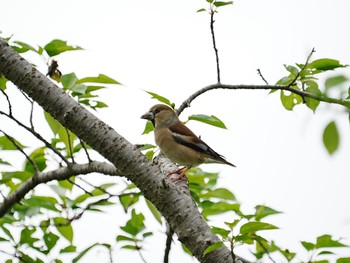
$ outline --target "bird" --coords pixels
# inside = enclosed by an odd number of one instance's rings
[[[154,127],[154,131],[155,143],[157,144],[161,151],[167,158],[184,167],[169,172],[168,174],[178,173],[180,175],[170,181],[174,182],[187,176],[184,173],[191,168],[199,165],[203,163],[215,163],[226,164],[236,168],[236,166],[229,162],[221,155],[208,146],[201,138],[197,136],[186,126],[180,121],[175,111],[170,107],[164,104],[156,104],[147,112],[140,117],[142,118],[151,121]]]

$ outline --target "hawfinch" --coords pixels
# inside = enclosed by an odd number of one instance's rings
[[[177,115],[173,109],[163,104],[156,104],[148,112],[141,116],[142,119],[146,119],[151,121],[154,127],[154,131],[155,141],[161,150],[162,153],[172,161],[184,166],[183,168],[170,172],[170,174],[175,173],[179,173],[179,176],[171,181],[176,181],[185,176],[185,172],[192,167],[196,166],[203,163],[217,163],[226,164],[235,167],[233,164],[225,160],[223,156],[217,153],[191,131],[191,130],[181,123]]]

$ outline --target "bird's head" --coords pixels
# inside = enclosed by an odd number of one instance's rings
[[[151,121],[154,127],[159,127],[163,126],[168,127],[178,122],[179,121],[177,116],[174,110],[170,107],[166,105],[162,104],[157,104],[150,108],[150,110],[141,116],[142,119],[146,119]]]

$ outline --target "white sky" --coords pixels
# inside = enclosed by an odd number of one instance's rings
[[[224,121],[229,130],[220,130],[200,123],[190,122],[189,126],[217,151],[237,165],[236,169],[218,165],[203,165],[202,168],[212,171],[221,171],[220,185],[227,187],[235,193],[246,212],[251,211],[256,204],[265,204],[285,213],[266,220],[282,228],[264,235],[276,240],[277,244],[301,252],[300,240],[312,241],[320,234],[331,234],[350,245],[350,175],[348,171],[350,157],[348,117],[340,107],[324,105],[314,114],[303,106],[299,106],[292,113],[284,110],[277,94],[268,95],[267,91],[213,91],[199,97],[180,117],[185,121],[188,115],[199,113],[216,115]],[[193,0],[163,1],[159,0],[105,1],[25,1],[14,0],[1,3],[0,29],[5,35],[14,34],[14,39],[23,41],[33,45],[43,45],[55,38],[65,40],[72,44],[82,46],[86,51],[67,53],[57,58],[63,73],[75,72],[81,77],[96,75],[102,73],[121,81],[125,86],[112,87],[101,95],[111,107],[99,112],[99,116],[132,143],[153,142],[153,136],[140,136],[145,122],[139,118],[154,102],[143,90],[153,91],[168,98],[179,106],[190,94],[205,86],[216,82],[215,61],[209,29],[209,16],[204,13],[195,13],[199,8],[207,7],[205,1]],[[287,74],[282,64],[303,63],[312,48],[316,48],[315,58],[328,57],[338,59],[344,64],[350,64],[350,40],[348,32],[350,3],[344,0],[318,0],[272,1],[249,0],[235,2],[233,6],[222,8],[216,18],[216,33],[221,62],[222,82],[230,84],[263,84],[256,72],[258,67],[271,85]],[[123,216],[119,207],[107,215],[93,215],[76,223],[77,231],[75,238],[81,249],[97,241],[112,241],[118,228],[116,220]],[[341,135],[341,147],[331,158],[322,145],[322,130],[331,119],[336,119]],[[162,262],[164,242],[160,226],[155,226],[156,235],[146,245],[145,257],[150,262]],[[117,262],[141,262],[137,254],[117,249],[115,253]],[[107,262],[107,254],[93,250],[80,262]],[[176,249],[171,254],[172,262],[196,262]],[[220,217],[223,221],[232,220],[231,214]],[[240,247],[241,254],[249,257],[249,253]],[[301,260],[307,260],[306,254],[301,254]]]

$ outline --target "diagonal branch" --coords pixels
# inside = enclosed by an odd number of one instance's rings
[[[137,186],[147,199],[153,203],[165,218],[180,240],[201,263],[226,263],[233,262],[228,247],[221,247],[204,256],[204,251],[211,245],[220,241],[218,237],[210,231],[210,227],[201,214],[189,193],[188,186],[185,191],[176,184],[169,182],[168,178],[161,172],[161,166],[165,166],[165,162],[153,163],[132,144],[119,134],[111,127],[99,119],[89,111],[79,104],[66,93],[47,78],[11,48],[4,40],[0,38],[0,70],[6,78],[13,82],[18,88],[22,90],[65,127],[70,130],[113,164],[120,172]],[[236,255],[236,262],[249,262]]]
[[[9,209],[16,203],[20,201],[28,192],[32,190],[38,185],[42,183],[46,183],[53,180],[64,180],[70,178],[71,176],[91,173],[96,172],[108,175],[122,176],[114,166],[110,164],[102,162],[98,162],[94,161],[87,164],[72,164],[67,167],[63,167],[49,172],[45,173],[38,174],[32,177],[24,183],[10,195],[4,199],[0,206],[0,218],[4,216]]]

